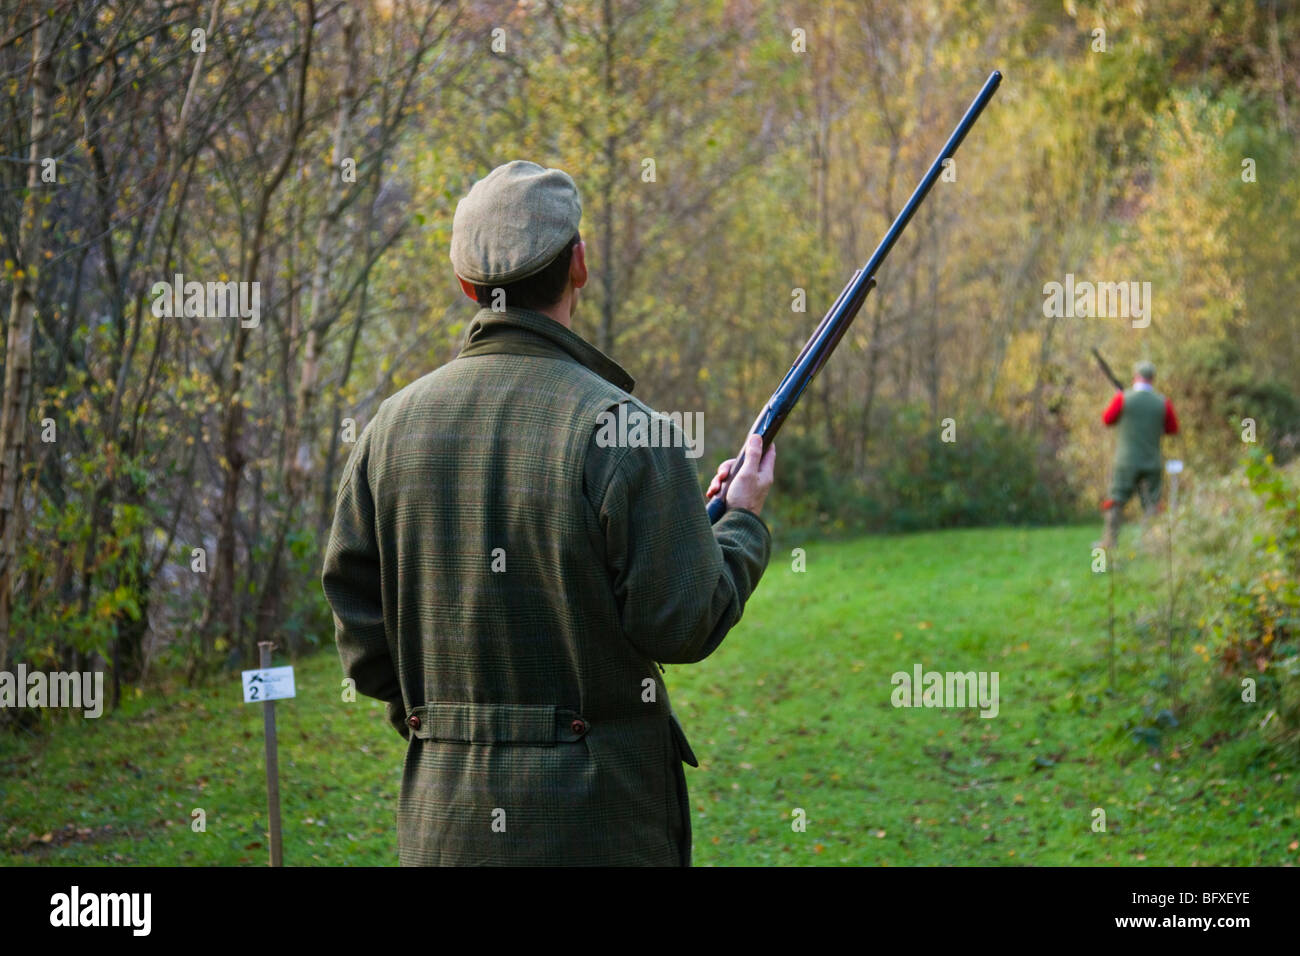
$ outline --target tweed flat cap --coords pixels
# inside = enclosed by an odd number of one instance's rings
[[[457,277],[478,285],[509,284],[539,272],[559,254],[578,231],[582,208],[577,188],[571,177],[559,169],[548,169],[531,162],[517,160],[498,167],[476,183],[458,205],[453,218],[450,258]]]
[[[1135,374],[1138,376],[1148,380],[1154,380],[1155,374],[1155,365],[1149,361],[1144,360],[1137,363],[1135,367]]]

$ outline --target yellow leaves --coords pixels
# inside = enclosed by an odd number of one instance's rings
[[[88,398],[78,404],[72,414],[72,420],[78,424],[89,425],[92,419],[93,408]]]
[[[119,586],[114,592],[101,594],[96,602],[94,612],[95,619],[108,620],[115,616],[122,604],[129,599],[129,593],[125,586]]]

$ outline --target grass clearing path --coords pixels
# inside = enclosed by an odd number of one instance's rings
[[[1148,556],[1126,561],[1117,580],[1118,694],[1107,694],[1105,577],[1091,572],[1093,527],[951,531],[826,543],[779,541],[770,567],[741,624],[710,659],[695,666],[669,666],[666,677],[674,705],[703,764],[688,773],[694,819],[696,865],[1283,864],[1300,860],[1300,798],[1296,763],[1279,763],[1254,732],[1265,705],[1247,705],[1193,655],[1182,697],[1193,702],[1177,725],[1158,715],[1166,706],[1163,635],[1141,624],[1163,599],[1163,562]],[[62,720],[50,736],[0,739],[0,851],[6,864],[265,864],[267,857],[260,707],[242,704],[237,676],[209,687],[133,698],[119,713],[96,721]],[[297,698],[278,707],[285,860],[289,865],[395,864],[394,814],[403,748],[375,701],[342,702],[338,658],[328,651],[297,662]],[[926,671],[998,671],[999,713],[987,720],[976,709],[894,708],[892,673]],[[806,549],[806,572],[792,572],[790,550]],[[191,830],[191,810],[206,813],[206,833]],[[806,812],[806,831],[791,829],[795,807]],[[1093,832],[1096,808],[1106,814],[1106,832]]]

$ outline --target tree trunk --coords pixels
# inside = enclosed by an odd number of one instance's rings
[[[32,347],[40,240],[39,200],[41,161],[45,157],[54,89],[54,76],[47,41],[48,20],[38,24],[33,35],[33,97],[27,192],[23,200],[18,239],[19,262],[13,288],[7,336],[3,404],[0,414],[0,666],[7,664],[10,647],[10,621],[21,517],[20,480],[27,439],[32,363]]]
[[[603,68],[606,116],[609,125],[606,133],[604,147],[605,174],[602,201],[602,248],[597,253],[602,256],[601,282],[602,290],[602,312],[597,347],[607,354],[612,354],[616,311],[614,288],[614,222],[613,199],[617,152],[617,139],[613,131],[613,109],[614,83],[613,79],[614,35],[613,13],[610,0],[605,0],[602,9],[604,35],[603,52]]]
[[[337,227],[348,191],[347,187],[335,178],[335,185],[318,226],[315,240],[316,260],[312,280],[306,339],[294,414],[290,422],[290,431],[285,444],[285,467],[289,496],[289,511],[295,511],[305,492],[306,479],[311,463],[312,410],[319,376],[320,336],[330,323],[327,313],[328,280],[334,257]],[[339,83],[339,104],[332,146],[330,179],[339,176],[356,97],[358,63],[356,47],[356,17],[353,8],[344,8],[343,13],[343,40],[346,53],[346,66]]]

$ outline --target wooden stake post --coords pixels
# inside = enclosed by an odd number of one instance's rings
[[[278,770],[278,753],[275,706],[274,699],[264,701],[263,705],[267,791],[269,821],[270,865],[276,867],[283,866],[282,851],[280,801]],[[274,646],[272,642],[259,642],[260,659],[259,664],[264,671],[271,666],[271,653]]]
[[[292,698],[296,694],[292,667],[271,668],[271,655],[274,645],[272,641],[259,642],[260,670],[243,671],[244,702],[249,703],[261,703],[263,708],[270,854],[270,865],[276,867],[283,866],[275,700],[283,698]]]
[[[1166,471],[1170,479],[1169,521],[1167,551],[1167,572],[1169,599],[1167,623],[1167,644],[1169,676],[1173,709],[1179,709],[1179,688],[1177,680],[1174,642],[1176,629],[1174,620],[1176,593],[1174,571],[1174,550],[1175,512],[1177,501],[1179,478],[1184,466],[1181,460],[1172,459],[1166,462]]]

